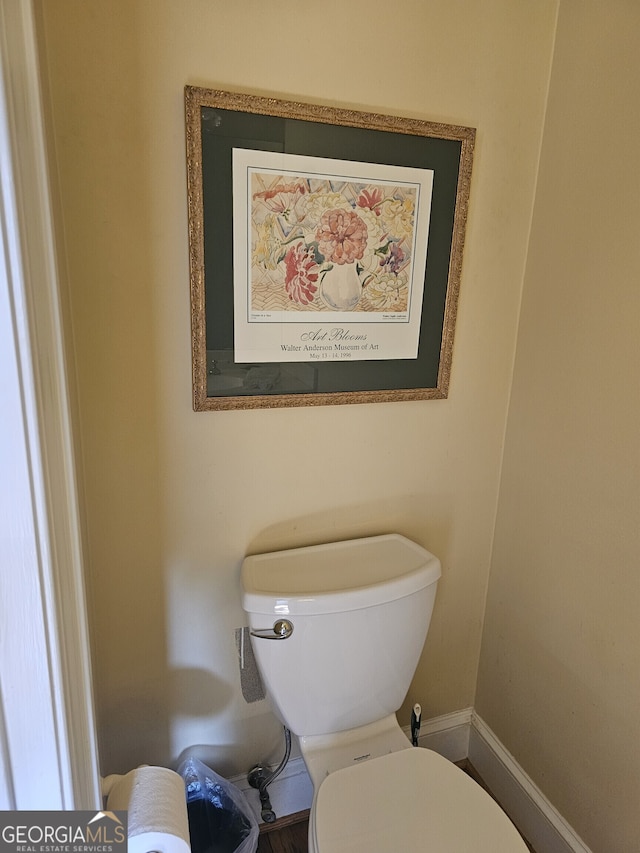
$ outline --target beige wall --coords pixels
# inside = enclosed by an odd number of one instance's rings
[[[640,317],[640,182],[637,157],[640,128],[640,7],[635,3],[562,0],[521,319],[476,704],[477,710],[592,850],[618,853],[638,849],[640,788],[640,620],[637,613],[640,596],[640,417],[638,324]]]
[[[246,552],[398,529],[441,556],[444,570],[428,643],[400,722],[407,724],[409,703],[421,701],[426,718],[473,705],[509,389],[555,22],[556,2],[415,0],[307,3],[204,0],[48,0],[40,3],[44,62],[48,77],[69,293],[77,390],[95,676],[103,772],[122,771],[142,762],[168,763],[193,744],[215,744],[213,759],[220,772],[238,772],[282,749],[280,731],[265,702],[246,705],[240,691],[233,629],[245,623],[239,600],[238,568]],[[191,407],[183,88],[190,83],[476,126],[478,137],[450,397],[447,401],[194,414]]]

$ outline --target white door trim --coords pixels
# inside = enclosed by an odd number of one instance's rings
[[[33,10],[30,0],[0,0],[0,470],[0,733],[0,808],[37,809],[94,809],[101,805],[84,591],[81,540],[65,364]]]

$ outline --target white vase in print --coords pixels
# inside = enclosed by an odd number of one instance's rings
[[[322,298],[330,309],[337,311],[349,311],[354,309],[360,300],[362,288],[355,262],[341,265],[336,265],[323,276],[321,290]]]

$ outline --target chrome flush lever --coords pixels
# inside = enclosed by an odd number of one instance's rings
[[[275,621],[273,628],[268,629],[250,630],[250,635],[259,638],[274,640],[283,640],[289,638],[293,632],[293,625],[289,620],[284,619]]]

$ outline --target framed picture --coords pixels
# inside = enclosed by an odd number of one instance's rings
[[[447,397],[475,138],[475,129],[187,86],[185,90],[192,333],[193,399],[195,411],[433,399]]]

